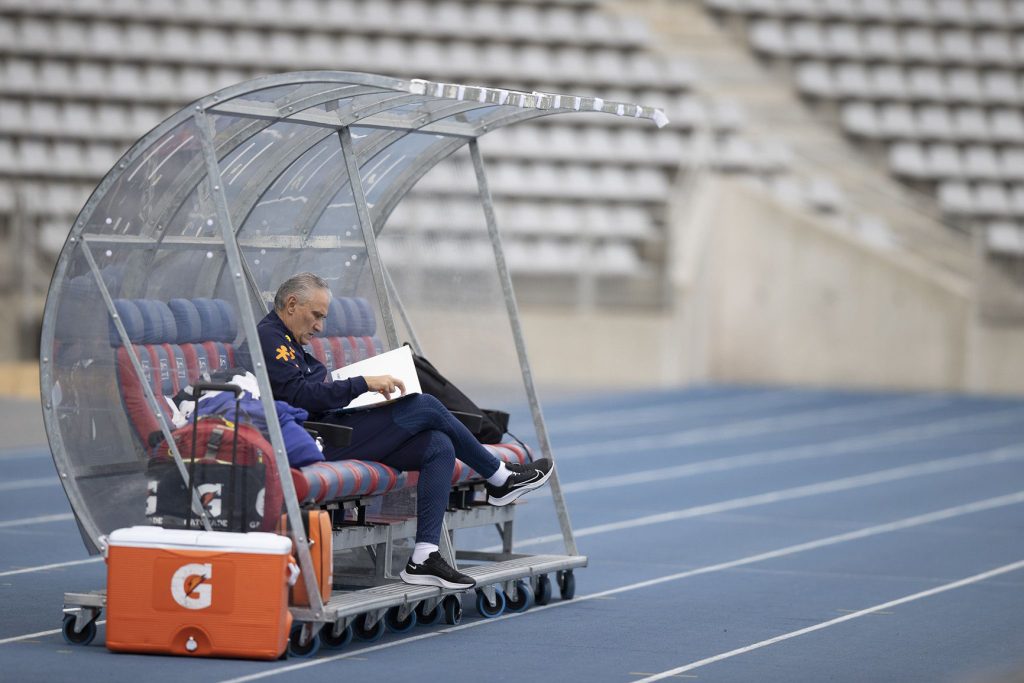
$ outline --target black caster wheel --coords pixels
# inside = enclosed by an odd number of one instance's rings
[[[301,630],[301,625],[297,625],[292,628],[288,644],[287,650],[289,657],[306,658],[310,658],[316,655],[319,650],[321,642],[319,633],[311,639],[305,645],[300,644]]]
[[[399,608],[398,606],[388,609],[384,619],[387,629],[394,633],[399,634],[407,632],[415,628],[417,621],[417,615],[415,610],[409,612],[403,620],[398,620]]]
[[[515,613],[524,612],[534,605],[535,597],[533,590],[528,581],[516,581],[516,600],[511,600],[506,594],[506,610]]]
[[[421,602],[416,609],[416,613],[417,623],[422,626],[428,626],[436,624],[445,617],[445,612],[443,602],[436,605],[432,611],[428,612],[424,612],[424,603]]]
[[[570,600],[574,598],[575,594],[575,578],[572,570],[566,570],[558,572],[558,581],[560,593],[563,600]]]
[[[445,597],[442,604],[445,620],[448,625],[457,625],[461,622],[463,611],[461,601],[459,597],[452,595]]]
[[[62,635],[64,639],[68,644],[85,646],[90,644],[94,639],[97,633],[97,628],[95,620],[89,622],[85,628],[79,632],[75,632],[74,627],[76,619],[75,615],[68,614],[64,616],[62,624]]]
[[[322,642],[323,647],[331,649],[339,649],[349,644],[353,638],[353,629],[351,624],[347,625],[338,635],[333,635],[333,624],[326,624],[319,634]]]
[[[375,642],[381,639],[384,634],[386,627],[384,619],[379,620],[373,627],[369,628],[366,625],[366,615],[357,617],[353,625],[353,631],[355,636],[361,640],[369,642]]]
[[[495,618],[501,615],[504,611],[506,606],[505,594],[501,590],[496,591],[496,604],[492,606],[489,602],[484,592],[481,589],[477,594],[476,606],[479,613],[485,618]]]
[[[545,574],[537,576],[534,592],[535,598],[535,604],[542,606],[548,604],[552,597],[552,586],[550,578]]]

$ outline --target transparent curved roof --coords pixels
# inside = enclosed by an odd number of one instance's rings
[[[228,350],[230,363],[253,370],[263,387],[269,387],[256,353],[255,325],[279,283],[296,272],[315,271],[329,280],[335,298],[365,298],[376,312],[373,331],[385,349],[410,339],[457,381],[514,409],[529,404],[513,333],[515,310],[503,288],[500,249],[481,211],[479,235],[461,235],[462,249],[485,261],[469,287],[464,276],[438,266],[429,236],[414,246],[422,262],[388,270],[387,218],[410,189],[441,160],[492,129],[557,113],[594,112],[667,123],[661,110],[591,97],[516,91],[343,72],[304,72],[264,77],[218,91],[177,112],[136,142],[101,182],[77,218],[59,258],[46,303],[41,352],[41,385],[46,427],[55,462],[88,546],[115,528],[145,522],[146,480],[143,472],[152,447],[139,425],[138,411],[150,412],[149,424],[166,437],[174,427],[161,417],[161,401],[183,383],[180,354],[190,344],[210,342]],[[227,313],[215,329],[204,324],[187,332],[182,321],[164,323],[165,303],[178,300],[222,300]],[[475,349],[487,348],[487,359],[462,371],[458,364],[471,356],[439,330],[454,330]],[[125,386],[142,375],[159,389],[127,397]],[[276,452],[283,450],[279,431],[272,424],[267,435]],[[495,251],[480,255],[480,243],[491,239]],[[450,236],[442,248],[452,250]]]

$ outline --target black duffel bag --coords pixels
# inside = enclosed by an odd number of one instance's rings
[[[496,444],[501,442],[508,428],[509,414],[505,412],[480,408],[457,387],[443,376],[429,360],[413,352],[413,358],[422,392],[433,396],[466,425],[481,444]]]

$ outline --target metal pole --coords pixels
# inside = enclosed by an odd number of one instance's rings
[[[496,261],[500,283],[503,291],[523,380],[542,454],[554,460],[548,434],[537,396],[528,359],[510,274],[505,259],[483,161],[477,140],[473,139],[468,143],[478,184],[479,193]],[[555,468],[549,481],[567,555],[579,555],[558,477],[558,472]]]
[[[84,236],[80,246],[97,284],[102,298],[112,319],[122,344],[128,354],[131,364],[151,410],[159,423],[161,431],[184,482],[191,492],[193,509],[198,512],[205,530],[210,531],[211,525],[204,506],[196,490],[191,487],[190,478],[165,417],[157,402],[148,378],[135,351],[134,347],[119,315]]]
[[[346,126],[340,129],[339,137],[358,219],[363,236],[387,339],[392,350],[399,346],[395,325],[388,295],[388,288],[386,283],[366,200],[361,181],[357,159],[354,150],[350,128]]]
[[[423,355],[422,347],[415,332],[411,321],[396,288],[388,270],[385,267],[384,272],[385,278],[388,286],[390,299],[394,303],[410,337],[409,341],[414,352],[419,355]]]
[[[288,521],[301,571],[306,578],[305,583],[311,612],[320,619],[324,611],[310,552],[304,533],[299,504],[293,482],[271,388],[263,361],[264,357],[243,271],[243,261],[236,237],[222,183],[219,163],[216,155],[212,120],[198,108],[194,115],[198,131],[212,196],[215,204],[217,217],[238,305],[240,320],[249,348],[260,393],[260,400],[264,410],[288,517]]]

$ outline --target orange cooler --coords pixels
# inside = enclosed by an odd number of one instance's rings
[[[107,539],[107,606],[106,645],[111,651],[263,659],[276,659],[284,653],[293,619],[288,609],[288,590],[299,574],[291,554],[291,539],[273,533],[238,533],[164,529],[150,526],[138,526],[114,530]]]

